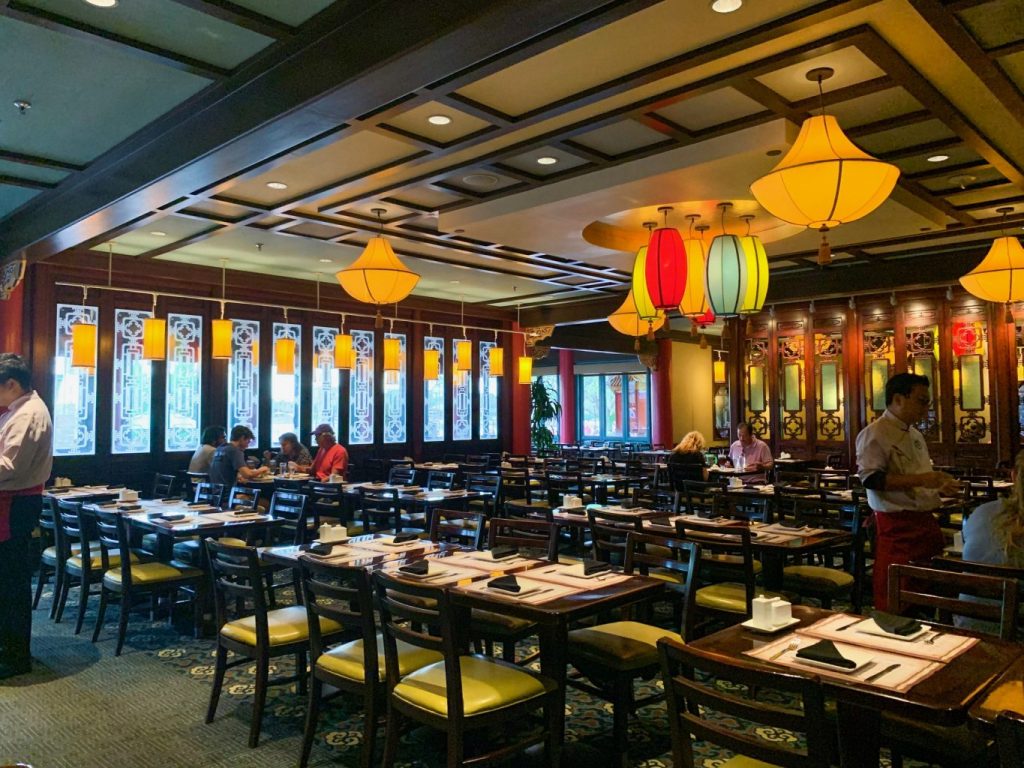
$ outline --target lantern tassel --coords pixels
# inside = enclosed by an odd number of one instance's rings
[[[698,325],[695,320],[691,322],[691,336],[696,337],[698,334]]]
[[[703,349],[707,349],[708,345],[706,337],[704,334],[700,334],[699,348],[703,350]]]
[[[634,352],[639,353],[640,349],[640,337],[635,337],[634,342]]]
[[[1005,304],[1005,313],[1004,322],[1010,324],[1014,324],[1014,318],[1012,313],[1010,301]]]
[[[375,329],[379,329],[383,328],[383,319],[380,307],[378,306],[374,325]]]
[[[827,239],[827,232],[829,231],[827,227],[822,227],[821,230],[822,239],[818,249],[817,264],[822,267],[829,265],[832,261],[832,252],[831,247]]]
[[[648,328],[646,336],[646,339],[653,342],[655,339],[655,332],[653,326],[653,322],[649,321],[648,324]]]

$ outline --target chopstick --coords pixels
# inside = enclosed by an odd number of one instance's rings
[[[861,618],[859,618],[849,623],[837,628],[835,631],[843,631],[857,624],[862,623],[860,622],[864,620]]]
[[[864,679],[863,682],[872,682],[880,678],[890,672],[900,668],[901,664],[898,663],[894,663],[875,673]]]

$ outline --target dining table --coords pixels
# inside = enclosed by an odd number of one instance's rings
[[[990,711],[975,707],[1004,675],[1024,675],[1024,646],[966,630],[943,627],[925,627],[908,640],[873,631],[862,616],[807,606],[792,606],[794,626],[774,635],[756,631],[738,624],[691,642],[693,646],[726,658],[744,660],[768,671],[797,669],[819,675],[827,697],[836,701],[841,768],[875,768],[879,765],[881,713],[892,713],[929,725],[954,726],[990,715]],[[833,640],[841,654],[858,660],[854,670],[813,666],[795,657],[800,648],[823,639]]]

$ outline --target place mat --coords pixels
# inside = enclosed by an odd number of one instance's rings
[[[627,508],[620,506],[601,505],[589,504],[584,509],[593,509],[600,512],[610,512],[616,514],[638,515],[639,514],[653,514],[655,510],[641,507]]]
[[[771,523],[773,524],[759,526],[757,530],[761,532],[790,535],[796,537],[806,537],[825,533],[827,529],[808,527],[810,526],[798,527],[793,527],[778,523]]]
[[[240,522],[249,522],[265,520],[269,520],[269,517],[261,513],[252,513],[243,515],[239,515],[229,512],[215,512],[202,515],[204,521],[214,521],[223,523]]]
[[[456,584],[462,582],[471,583],[476,580],[489,578],[483,571],[466,568],[460,568],[448,563],[451,558],[435,559],[431,558],[424,560],[429,563],[428,574],[424,577],[419,577],[402,573],[399,569],[407,564],[406,560],[396,560],[384,565],[383,569],[390,572],[394,575],[407,579],[411,582],[424,584],[432,586],[442,586]]]
[[[689,523],[694,523],[711,526],[722,527],[737,527],[743,525],[742,521],[724,517],[706,518],[695,515],[679,515],[670,518],[670,522],[682,521],[684,524]]]
[[[569,571],[573,566],[569,564],[562,564],[531,569],[528,574],[530,579],[577,588],[588,591],[598,589],[605,586],[626,582],[633,578],[629,575],[610,571],[594,577],[586,577],[574,576]]]
[[[490,579],[485,579],[458,587],[470,593],[482,594],[499,601],[513,603],[533,604],[534,605],[552,601],[585,591],[582,589],[523,578],[517,576],[517,582],[525,589],[537,588],[535,592],[519,597],[514,594],[488,588],[487,584]]]
[[[349,542],[354,546],[364,549],[388,553],[399,552],[403,553],[416,552],[434,552],[440,549],[439,545],[426,539],[417,539],[397,545],[390,544],[395,536],[388,535],[373,540],[355,541]]]
[[[761,544],[783,544],[791,542],[801,537],[799,535],[765,532],[757,530],[751,530],[751,537],[753,542]]]
[[[897,652],[902,655],[942,662],[948,662],[971,648],[978,642],[978,638],[948,633],[944,631],[934,630],[913,641],[901,640],[857,631],[859,625],[847,626],[853,621],[862,618],[861,625],[872,619],[845,614],[838,614],[823,619],[808,627],[798,630],[797,633],[830,640],[840,640],[847,643],[877,650]],[[844,626],[848,627],[840,632],[838,628]],[[934,643],[926,642],[934,636]]]
[[[502,572],[519,571],[534,567],[544,562],[535,559],[517,555],[503,560],[492,560],[488,552],[454,552],[444,559],[461,567],[471,568],[483,572]]]
[[[819,676],[849,683],[860,683],[895,692],[904,693],[943,667],[941,663],[899,654],[872,650],[873,662],[853,673],[849,673],[803,663],[796,659],[796,654],[800,647],[812,645],[818,639],[798,634],[789,634],[751,651],[745,651],[744,655]],[[835,642],[836,648],[841,654],[845,651],[862,652],[864,647],[849,643]],[[895,663],[900,666],[871,682],[865,680]],[[794,648],[787,648],[794,638],[799,645]]]

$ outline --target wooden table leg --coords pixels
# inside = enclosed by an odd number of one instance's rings
[[[556,682],[558,688],[556,696],[556,711],[552,726],[555,732],[552,742],[554,746],[553,754],[549,756],[548,765],[560,766],[564,741],[567,657],[566,653],[567,637],[567,627],[562,621],[541,625],[539,634],[541,670],[542,674]]]
[[[879,764],[880,744],[879,734],[880,728],[880,713],[876,710],[839,700],[837,704],[837,721],[841,768],[877,768]]]

